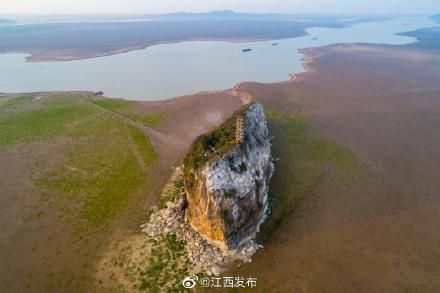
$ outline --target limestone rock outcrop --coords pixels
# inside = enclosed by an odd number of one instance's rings
[[[191,227],[210,243],[225,251],[232,251],[238,249],[255,238],[261,224],[264,220],[268,212],[268,196],[269,182],[274,169],[272,161],[271,148],[267,125],[262,105],[258,103],[252,103],[234,114],[235,115],[213,132],[200,137],[193,143],[185,160],[184,172],[186,196],[188,203],[186,214],[187,219]]]

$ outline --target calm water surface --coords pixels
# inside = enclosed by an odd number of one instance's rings
[[[438,25],[428,18],[403,18],[384,21],[358,24],[347,28],[311,28],[306,31],[310,34],[303,37],[282,40],[245,43],[235,43],[220,41],[197,41],[153,46],[142,50],[104,57],[75,61],[31,63],[25,62],[26,54],[0,54],[0,92],[28,92],[62,90],[85,90],[96,91],[101,90],[109,97],[118,97],[137,100],[157,100],[204,91],[227,89],[242,81],[274,82],[288,79],[288,74],[303,71],[301,60],[303,56],[297,49],[328,45],[338,43],[365,43],[406,44],[418,41],[412,37],[396,35],[400,33]],[[242,53],[244,48],[251,48],[252,52]],[[273,46],[274,41],[279,45]]]

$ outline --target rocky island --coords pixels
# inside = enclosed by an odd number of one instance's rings
[[[268,131],[262,107],[259,103],[255,103],[235,115],[218,129],[211,134],[202,136],[193,144],[185,161],[184,175],[186,193],[189,207],[188,212],[188,219],[191,227],[210,242],[225,251],[237,249],[244,243],[255,238],[255,235],[267,212],[268,206],[268,185],[273,169]]]
[[[196,272],[203,271],[218,273],[217,265],[239,258],[248,261],[260,246],[255,241],[256,234],[268,213],[268,196],[269,182],[274,169],[272,161],[270,140],[263,108],[260,103],[252,103],[235,112],[229,119],[212,132],[199,136],[192,144],[184,160],[183,168],[178,169],[172,181],[175,187],[180,186],[162,209],[156,208],[150,218],[150,222],[143,226],[143,231],[155,238],[172,234],[176,235],[177,239],[185,241],[187,250]]]

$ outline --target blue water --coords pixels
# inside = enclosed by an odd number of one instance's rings
[[[439,25],[427,18],[403,18],[384,21],[362,23],[346,28],[311,28],[306,31],[310,34],[303,37],[282,40],[245,43],[234,43],[222,41],[195,41],[170,44],[157,45],[141,50],[110,56],[74,61],[32,63],[25,61],[27,54],[0,54],[0,92],[29,92],[63,90],[78,90],[103,91],[107,97],[118,97],[137,100],[158,100],[197,92],[227,89],[242,81],[273,82],[289,79],[289,73],[297,73],[303,71],[302,62],[303,55],[297,49],[328,45],[338,43],[359,43],[406,44],[418,41],[412,37],[396,35],[395,34]],[[252,48],[251,52],[242,53],[244,48]],[[275,41],[278,46],[272,46]]]

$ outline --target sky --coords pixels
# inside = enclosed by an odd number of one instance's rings
[[[183,11],[190,12],[201,12],[227,9],[241,12],[305,14],[309,13],[330,14],[433,14],[440,11],[439,0],[314,0],[0,0],[0,14],[125,14],[141,14],[158,13],[179,12]]]

